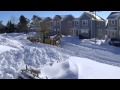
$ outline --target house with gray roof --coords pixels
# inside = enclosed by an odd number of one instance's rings
[[[55,16],[52,21],[52,24],[51,29],[53,30],[53,34],[56,34],[60,32],[61,34],[65,35],[69,35],[70,33],[70,27],[72,26],[72,22],[74,18],[74,16],[70,15],[55,15]]]
[[[96,14],[96,17],[94,13],[87,12],[84,12],[79,18],[75,18],[73,21],[73,27],[71,29],[71,33],[72,31],[73,35],[80,35],[84,36],[88,38],[95,38],[95,37],[99,39],[104,39],[105,37],[105,23],[106,21],[101,17],[97,15]]]
[[[49,28],[51,25],[52,18],[48,17],[36,17],[33,21],[33,22],[30,26],[30,31],[36,32],[40,32],[40,22],[44,22],[42,23],[46,24]]]
[[[120,12],[111,12],[109,16],[107,17],[108,23],[106,30],[107,34],[107,37],[110,38],[120,38]]]
[[[70,28],[71,35],[79,35],[80,29],[80,22],[79,18],[75,18],[72,22],[72,26]]]
[[[79,17],[80,23],[80,30],[79,34],[80,34],[89,38],[93,38],[104,39],[105,37],[105,24],[106,22],[104,18],[103,20],[103,18],[99,16],[94,14],[95,13],[85,12]]]

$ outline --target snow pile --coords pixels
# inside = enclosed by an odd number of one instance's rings
[[[31,66],[37,68],[41,68],[45,65],[49,65],[51,63],[64,61],[72,55],[70,51],[64,49],[49,45],[40,43],[32,43],[26,39],[28,35],[24,34],[18,34],[12,33],[14,34],[4,34],[0,35],[0,51],[1,49],[0,58],[0,78],[15,78],[18,74],[19,73],[21,68],[25,67],[25,65]]]
[[[61,48],[54,46],[46,44],[38,43],[33,43],[28,40],[27,41],[27,36],[34,35],[34,33],[25,34],[19,33],[11,33],[9,34],[1,34],[0,37],[0,63],[0,78],[6,79],[16,78],[16,77],[20,72],[21,68],[25,68],[25,65],[39,69],[42,69],[42,76],[48,76],[48,78],[63,78],[67,79],[72,78],[74,79],[79,78],[115,78],[115,74],[113,77],[107,74],[111,74],[112,72],[116,74],[116,78],[119,78],[119,72],[117,73],[119,67],[109,66],[112,65],[120,66],[120,48],[108,45],[109,44],[103,43],[106,41],[102,40],[97,40],[97,44],[94,43],[94,39],[87,39],[81,40],[76,36],[62,36],[61,43],[60,41],[61,47],[60,45]],[[93,74],[95,73],[93,72],[97,72],[97,68],[101,73],[103,72],[99,69],[103,67],[103,66],[106,67],[106,74],[104,70],[105,76],[99,76],[100,73],[98,72],[98,76],[97,77],[97,73]],[[107,65],[102,63],[106,63],[111,65],[105,66]],[[74,59],[69,57],[74,56]],[[112,70],[111,73],[107,71]],[[95,63],[97,65],[94,65],[94,61]],[[88,58],[89,59],[84,59],[84,58]],[[99,61],[99,65],[97,64]],[[107,68],[110,67],[110,69]],[[95,60],[93,61],[90,60]],[[88,65],[93,65],[91,66]]]
[[[89,59],[77,57],[70,57],[69,59],[63,62],[56,64],[55,64],[52,66],[47,66],[43,67],[41,75],[42,74],[44,77],[45,75],[48,76],[49,79],[120,79],[120,68],[118,67],[105,64],[97,62],[94,61]]]

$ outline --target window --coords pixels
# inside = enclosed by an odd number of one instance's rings
[[[74,25],[76,25],[76,21],[74,21]]]
[[[56,30],[59,31],[59,28]]]
[[[79,25],[79,21],[76,21],[76,25]]]
[[[111,20],[108,20],[108,24],[110,27]]]
[[[112,34],[113,38],[114,36],[114,31]]]
[[[48,27],[50,24],[49,22],[46,23]]]
[[[102,35],[102,29],[99,29],[98,32],[99,35]]]
[[[98,20],[97,25],[100,26],[100,21],[99,22]]]
[[[70,21],[68,23],[70,27],[72,24],[72,22]]]
[[[59,27],[57,30],[57,33],[61,32],[60,31]]]
[[[58,27],[60,24],[59,20],[57,23]]]
[[[72,29],[70,29],[70,32],[72,32]]]
[[[84,26],[88,26],[88,20],[82,20],[82,25]]]
[[[115,24],[115,20],[111,20],[111,24],[114,25]]]
[[[56,26],[56,21],[54,21],[54,26]]]
[[[120,18],[119,20],[119,27],[120,25]]]

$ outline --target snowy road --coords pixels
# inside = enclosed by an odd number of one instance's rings
[[[64,37],[62,40],[62,48],[69,50],[74,53],[74,56],[82,57],[92,59],[90,60],[94,60],[96,61],[105,63],[115,65],[120,66],[120,48],[114,47],[115,46],[103,45],[99,45],[91,43],[86,40],[87,41],[83,40],[83,41],[80,40],[76,37]]]

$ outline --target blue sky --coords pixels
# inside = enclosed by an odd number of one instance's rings
[[[14,16],[19,19],[20,15],[24,15],[26,18],[31,19],[33,15],[37,15],[43,17],[47,17],[48,16],[52,18],[56,15],[64,15],[71,14],[75,17],[77,18],[81,16],[80,15],[85,11],[0,11],[0,20],[2,20],[4,25],[6,25],[7,21],[11,19],[12,16]],[[101,16],[102,18],[106,19],[107,17],[112,11],[104,11],[100,12],[97,12],[97,15]]]

